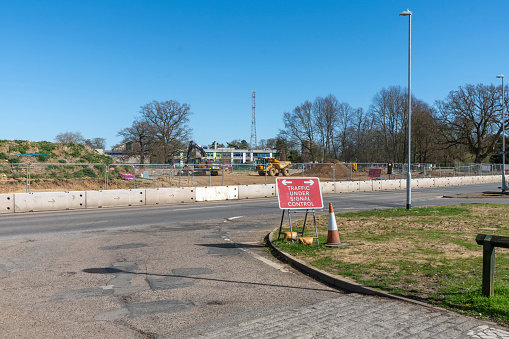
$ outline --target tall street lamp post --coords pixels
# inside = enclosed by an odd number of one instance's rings
[[[407,181],[407,200],[406,207],[409,211],[411,208],[411,18],[412,12],[407,9],[407,10],[399,14],[401,16],[408,16],[409,20],[409,29],[408,52],[408,158]]]
[[[505,113],[504,88],[504,74],[503,76],[502,74],[495,77],[503,79],[502,80],[502,142],[503,146],[502,159],[503,157],[502,166],[502,193],[505,194],[507,187],[506,188],[505,171],[505,116],[504,111]]]

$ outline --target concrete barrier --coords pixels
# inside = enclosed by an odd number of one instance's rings
[[[444,177],[442,178],[435,178],[435,187],[441,187],[448,186],[449,184],[449,178]]]
[[[359,182],[357,181],[337,181],[335,187],[335,192],[338,193],[358,192],[359,190]]]
[[[450,177],[449,180],[449,185],[454,186],[458,185],[462,185],[463,181],[461,177]]]
[[[333,182],[320,182],[320,186],[322,194],[328,194],[335,193],[335,183]]]
[[[147,205],[165,204],[180,203],[188,203],[196,201],[196,191],[194,187],[184,187],[180,188],[170,188],[148,189],[145,190],[145,201]]]
[[[14,212],[26,212],[39,211],[58,210],[81,209],[86,207],[86,196],[85,191],[72,191],[68,192],[46,192],[24,193],[15,193],[14,202]]]
[[[382,190],[382,181],[384,180],[372,180],[372,191],[378,191]]]
[[[110,190],[90,191],[86,191],[86,208],[113,207],[122,206],[145,205],[145,189],[131,189],[129,190]]]
[[[15,210],[14,205],[14,193],[7,193],[3,194],[0,194],[0,214],[7,213],[14,213]]]
[[[385,180],[381,181],[381,190],[397,190],[401,188],[401,183],[399,179],[397,180]]]
[[[262,184],[260,185],[238,185],[238,199],[260,198],[275,197],[276,195],[276,184]]]
[[[366,180],[368,181],[359,181],[359,191],[364,192],[368,191],[372,191],[373,189],[373,185],[371,180]]]
[[[418,179],[418,187],[421,188],[428,188],[435,187],[435,180],[432,178],[421,178],[423,179]]]
[[[207,201],[230,200],[234,200],[238,199],[238,186],[214,186],[210,187],[196,187],[196,202]]]
[[[473,177],[469,176],[464,176],[466,177],[462,177],[462,185],[470,185],[474,183],[473,181]]]

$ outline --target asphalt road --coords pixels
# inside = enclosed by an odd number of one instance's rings
[[[176,225],[190,225],[199,224],[209,221],[240,217],[248,218],[262,215],[280,216],[277,199],[256,199],[254,200],[244,200],[157,206],[144,206],[67,211],[27,213],[0,215],[0,237],[17,236],[66,232],[77,232],[128,227]],[[328,212],[327,207],[329,202],[333,203],[335,212],[352,211],[357,210],[406,207],[406,191],[401,190],[393,191],[365,192],[323,195],[325,209],[317,214],[323,214]],[[483,185],[457,186],[421,189],[413,189],[412,194],[412,206],[441,205],[463,203],[505,203],[505,198],[481,199],[444,199],[443,196],[451,196],[462,194],[497,190],[498,184],[485,184]]]
[[[119,208],[75,211],[31,213],[0,216],[0,333],[6,337],[55,338],[165,338],[192,337],[207,333],[219,333],[223,329],[251,323],[257,319],[270,319],[286,312],[310,315],[317,306],[344,299],[344,294],[312,280],[273,258],[262,245],[264,236],[279,225],[281,214],[276,199],[251,200],[144,207]],[[336,212],[380,208],[405,207],[405,191],[377,192],[324,195],[324,206],[332,202]],[[463,194],[497,189],[497,185],[474,185],[470,186],[413,190],[413,206],[487,202],[506,203],[507,199],[443,199],[443,195]],[[360,322],[372,303],[368,297],[365,308],[359,308],[354,315],[355,322]],[[256,329],[251,329],[250,337],[266,337]],[[399,322],[392,333],[405,329],[405,323]],[[293,318],[288,326],[299,327],[299,319]],[[391,301],[389,308],[402,309],[407,306],[394,306]],[[272,336],[280,334],[277,326]],[[326,312],[327,308],[320,306],[320,312]],[[236,331],[236,337],[242,337],[242,332]]]

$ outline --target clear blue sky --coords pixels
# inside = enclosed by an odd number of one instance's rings
[[[85,138],[104,137],[109,147],[119,142],[118,131],[131,125],[141,106],[153,100],[174,100],[191,105],[193,138],[198,144],[208,144],[216,140],[223,143],[236,139],[251,140],[251,93],[256,89],[257,140],[274,137],[283,126],[282,114],[305,101],[331,94],[355,107],[368,109],[374,95],[383,88],[393,85],[407,86],[408,18],[397,15],[408,8],[412,11],[412,93],[430,104],[466,83],[501,84],[496,75],[503,73],[509,76],[508,27],[509,1],[299,1],[169,1],[68,1],[41,1],[7,0],[0,3],[0,108],[1,120],[0,139],[53,140],[59,132],[80,131]]]

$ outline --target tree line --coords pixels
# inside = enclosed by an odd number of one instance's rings
[[[283,115],[284,127],[277,136],[285,142],[286,153],[290,150],[300,150],[301,161],[326,161],[330,159],[337,159],[347,162],[407,162],[408,146],[408,90],[397,86],[391,86],[375,93],[368,111],[351,107],[347,102],[342,102],[331,94],[325,97],[317,97],[313,102],[306,101]],[[411,161],[420,163],[469,162],[499,162],[498,152],[501,148],[502,120],[502,86],[466,84],[449,93],[445,99],[436,101],[432,106],[412,95],[411,138]],[[507,110],[507,98],[504,104]]]
[[[312,101],[307,100],[290,111],[283,113],[282,118],[284,126],[274,138],[260,140],[258,148],[272,148],[279,151],[281,159],[299,162],[323,162],[333,159],[349,162],[407,162],[408,149],[408,90],[399,86],[389,86],[375,94],[368,109],[356,108],[332,95],[316,98]],[[442,100],[436,100],[433,106],[412,95],[411,138],[411,162],[416,163],[487,162],[502,162],[498,152],[501,148],[502,136],[502,86],[466,84],[451,92]],[[130,126],[118,131],[128,155],[137,155],[142,163],[148,155],[151,162],[172,162],[175,152],[186,149],[192,133],[189,123],[192,113],[188,104],[172,100],[164,101],[153,101],[140,107],[139,113]],[[247,141],[237,139],[226,143],[226,147],[237,148],[249,148]],[[225,147],[225,144],[214,142],[209,146]],[[505,99],[505,105],[507,113],[508,99]]]

